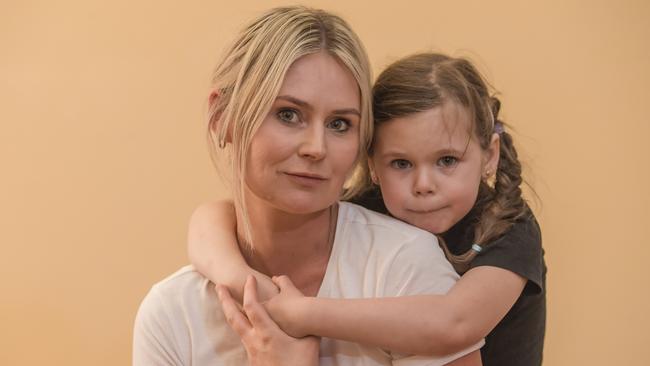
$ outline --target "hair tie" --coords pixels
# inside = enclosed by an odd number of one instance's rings
[[[483,249],[480,245],[476,244],[472,244],[471,249],[478,253],[480,253]]]
[[[502,122],[498,121],[494,123],[494,132],[498,134],[500,134],[504,132],[504,127]]]

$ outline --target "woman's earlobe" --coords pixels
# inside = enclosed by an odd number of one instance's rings
[[[208,101],[209,104],[209,108],[213,108],[216,104],[220,96],[220,92],[219,91],[215,89],[210,93]]]

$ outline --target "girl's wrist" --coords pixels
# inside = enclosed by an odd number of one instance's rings
[[[302,336],[313,335],[317,333],[316,325],[320,318],[318,306],[319,300],[315,297],[309,297],[305,296],[296,300],[295,308],[292,315],[293,330]]]

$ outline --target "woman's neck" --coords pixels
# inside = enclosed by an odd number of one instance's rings
[[[278,275],[286,275],[290,277],[296,286],[308,295],[316,295],[321,283],[328,263],[336,226],[337,206],[335,205],[319,211],[307,214],[291,214],[273,207],[253,197],[247,198],[248,213],[253,245],[248,245],[240,239],[240,248],[248,264],[254,269],[269,276]],[[239,238],[244,238],[239,227]]]

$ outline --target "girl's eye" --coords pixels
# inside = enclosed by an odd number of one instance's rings
[[[443,156],[445,157],[441,157],[438,161],[438,165],[442,167],[451,167],[456,165],[458,161],[459,160],[455,157],[451,156]]]
[[[327,127],[338,132],[345,132],[349,130],[351,126],[350,122],[346,120],[342,119],[335,119],[328,123]]]
[[[402,159],[396,159],[392,161],[391,161],[390,165],[394,168],[399,169],[401,170],[410,168],[413,165],[408,160]]]
[[[277,117],[281,120],[288,123],[298,123],[299,121],[299,117],[298,113],[294,110],[290,109],[282,109],[277,113]]]

